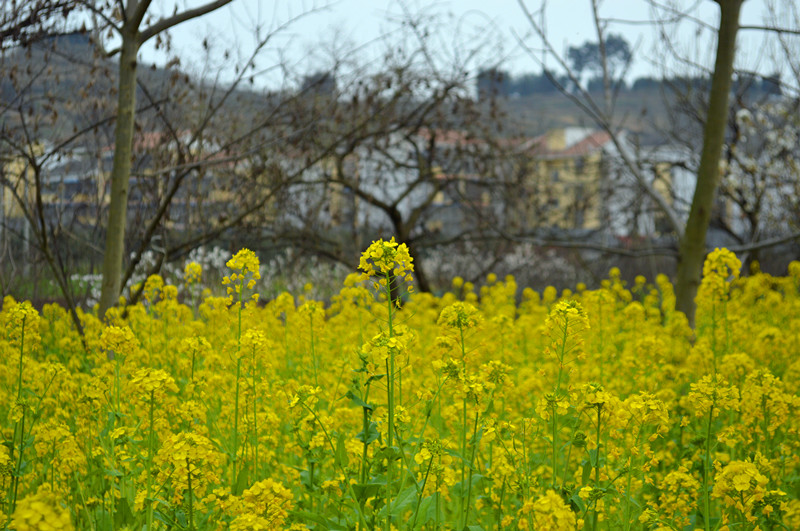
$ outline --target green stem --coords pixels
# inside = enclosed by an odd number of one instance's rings
[[[244,280],[242,280],[240,285],[239,294],[239,300],[237,305],[238,315],[237,343],[236,362],[236,373],[234,410],[234,424],[232,432],[232,451],[231,474],[231,490],[232,494],[236,490],[237,474],[238,448],[238,422],[239,400],[241,361],[241,357],[242,317],[242,305],[244,286]]]
[[[553,394],[556,401],[553,406],[552,411],[553,422],[552,429],[552,459],[553,489],[557,486],[558,473],[557,450],[558,440],[557,442],[558,428],[558,400],[560,391],[560,387],[563,375],[564,359],[566,352],[566,347],[568,332],[568,319],[565,315],[565,322],[563,328],[561,343],[557,356],[559,364],[559,369],[557,379],[556,387]]]
[[[704,527],[705,531],[710,531],[710,510],[709,481],[709,476],[711,472],[711,461],[710,457],[711,441],[711,436],[714,407],[712,403],[709,414],[705,445],[704,467],[703,484],[704,519]]]
[[[570,442],[569,446],[565,460],[565,467],[562,474],[562,480],[559,487],[564,485],[567,481],[567,477],[569,465],[571,458],[571,454],[574,444],[571,442],[575,440],[575,435],[577,431],[579,423],[575,423],[573,427],[572,432],[570,436]]]
[[[336,453],[336,448],[330,435],[315,411],[310,408],[307,404],[303,403],[302,405],[314,418],[321,429],[326,440],[332,452]],[[345,477],[349,493],[353,501],[357,500],[353,487],[348,478],[348,473],[341,463],[334,463],[334,467],[338,467],[343,477]],[[365,528],[369,528],[364,514],[359,504],[355,504],[358,512],[359,520]]]
[[[260,479],[259,470],[259,443],[257,417],[257,392],[256,385],[257,369],[255,352],[255,348],[253,348],[253,354],[252,358],[253,368],[252,378],[253,394],[253,417],[254,443],[254,460],[255,460],[253,468],[256,479]]]
[[[359,478],[361,484],[366,484],[367,463],[368,445],[369,447],[368,436],[370,417],[370,409],[366,407],[362,407],[363,414],[362,421],[362,426],[363,440],[361,465]],[[369,383],[366,387],[364,398],[364,402],[368,404],[369,388]]]
[[[462,423],[460,447],[461,465],[461,483],[459,517],[465,512],[463,495],[466,478],[466,440],[468,428],[467,425],[467,400],[465,395],[462,401]],[[459,324],[460,343],[461,355],[461,363],[462,377],[466,384],[466,352],[463,326]]]
[[[385,530],[391,531],[391,520],[392,490],[394,459],[393,451],[394,435],[394,373],[395,367],[394,352],[394,348],[390,348],[387,363],[388,438],[389,456],[387,470],[387,490],[386,495],[387,517],[385,524]],[[386,290],[388,309],[388,320],[389,338],[394,337],[393,330],[393,300],[391,290],[391,280],[389,274],[385,274]]]
[[[153,519],[153,510],[151,497],[152,495],[152,467],[154,447],[154,391],[151,391],[150,397],[149,420],[148,454],[147,469],[147,496],[146,500],[147,506],[147,524],[146,528],[148,531],[152,529]]]
[[[21,420],[19,421],[20,427],[20,443],[18,459],[16,469],[14,475],[14,480],[13,493],[10,505],[9,515],[13,515],[15,509],[21,472],[24,450],[24,442],[25,414],[25,410],[23,407],[23,414]]]
[[[12,479],[13,488],[9,488],[7,505],[9,517],[13,515],[16,503],[19,480],[24,448],[24,431],[25,407],[21,402],[21,397],[23,378],[23,368],[24,334],[26,317],[23,315],[19,354],[18,382],[17,389],[17,405],[22,408],[22,418],[15,425],[14,433],[12,441],[11,454],[13,460],[13,452],[16,439],[18,425],[20,428],[20,439],[18,461],[14,475]]]
[[[470,506],[472,482],[471,481],[474,465],[474,461],[477,445],[477,432],[479,416],[479,412],[476,412],[473,431],[471,455],[469,464],[470,468],[468,476],[467,496],[466,503],[466,508],[464,516],[464,522],[462,528],[466,527],[468,523],[468,518]]]
[[[597,405],[597,423],[596,434],[597,446],[595,458],[594,474],[595,476],[595,488],[599,489],[600,481],[600,459],[601,437],[601,413],[602,405]],[[592,519],[592,529],[597,530],[598,513],[597,508],[597,499],[594,502],[594,509]]]
[[[236,484],[237,462],[238,458],[238,422],[239,400],[239,394],[240,386],[239,382],[241,365],[241,360],[237,355],[236,372],[235,397],[234,408],[234,424],[232,432],[232,459],[231,486],[232,492],[235,490]]]
[[[558,415],[557,411],[558,407],[558,403],[554,403],[552,407],[552,415],[553,419],[552,426],[552,458],[553,480],[553,487],[556,487],[558,474],[557,461],[557,437]]]
[[[429,461],[428,465],[423,481],[420,491],[417,498],[417,502],[413,518],[409,529],[413,530],[417,519],[419,510],[430,471],[432,467],[433,457]]]
[[[186,458],[187,466],[187,475],[188,497],[188,527],[189,531],[193,531],[195,529],[193,521],[193,497],[192,480],[191,463],[188,457]]]
[[[624,510],[624,530],[627,531],[631,528],[630,521],[631,495],[631,490],[632,472],[634,468],[640,471],[641,467],[633,467],[633,455],[631,455],[627,472],[626,485],[625,512]],[[637,457],[641,451],[639,446],[642,433],[643,425],[638,427],[636,441],[634,446],[637,450]]]

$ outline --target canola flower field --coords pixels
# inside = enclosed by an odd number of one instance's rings
[[[144,301],[123,311],[113,308],[102,322],[93,314],[81,314],[86,338],[77,335],[64,309],[47,305],[40,314],[28,303],[4,299],[0,327],[0,525],[17,531],[46,530],[487,529],[800,530],[800,263],[793,261],[785,278],[758,273],[740,278],[738,258],[724,248],[709,254],[699,292],[695,331],[674,308],[675,298],[667,277],[625,285],[614,269],[600,288],[536,292],[490,275],[480,291],[457,278],[445,295],[409,294],[414,268],[405,245],[380,240],[364,251],[359,267],[327,305],[286,293],[264,304],[255,291],[260,266],[254,253],[243,249],[228,262],[226,298],[199,293],[202,270],[189,263],[181,291],[155,276],[146,280]]]

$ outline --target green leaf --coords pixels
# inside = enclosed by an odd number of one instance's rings
[[[626,494],[622,496],[627,499],[630,503],[636,507],[636,508],[641,510],[642,508],[641,504],[635,499]]]
[[[305,486],[309,490],[313,490],[313,486],[311,482],[311,472],[307,469],[305,469],[300,472],[300,476],[301,484]]]
[[[577,508],[579,513],[585,513],[587,508],[584,502],[578,493],[574,493],[570,499],[573,505],[573,506]]]
[[[385,485],[385,482],[372,482],[374,483],[358,484],[354,484],[352,487],[358,502],[366,501],[368,498],[375,497]]]
[[[374,459],[377,460],[392,460],[392,461],[400,459],[403,456],[399,448],[395,446],[383,448],[375,453]]]
[[[598,466],[599,452],[599,447],[588,451],[590,462],[592,467],[596,467]]]
[[[350,399],[352,403],[363,408],[367,409],[371,411],[375,409],[373,406],[365,402],[359,397],[351,390],[348,390],[345,396],[346,398]]]
[[[376,381],[382,379],[387,375],[383,374],[376,374],[378,375],[373,375],[369,377],[365,383],[365,385],[369,385],[371,382]]]
[[[133,525],[135,521],[134,516],[130,508],[129,501],[123,497],[117,499],[116,508],[114,514],[115,527],[119,528]]]
[[[589,481],[591,475],[592,469],[592,464],[587,461],[583,461],[582,466],[583,464],[582,477],[582,484],[587,485]]]
[[[416,530],[420,529],[428,522],[435,518],[435,502],[437,494],[435,494],[425,498],[421,501],[417,510],[417,519],[414,528]]]
[[[444,452],[445,453],[460,460],[464,460],[460,453],[458,451],[450,449],[445,449]]]
[[[377,422],[370,422],[366,435],[365,435],[363,430],[356,435],[356,439],[366,444],[370,444],[371,443],[379,438],[379,434],[377,430]]]
[[[238,475],[233,494],[239,496],[249,485],[249,475],[247,469],[241,469]]]
[[[106,469],[108,468],[104,469],[104,473],[109,476],[116,477],[123,477],[124,475],[121,471],[114,469]]]
[[[397,496],[390,504],[392,517],[399,517],[412,505],[417,498],[418,494],[417,486],[413,485],[400,492]]]

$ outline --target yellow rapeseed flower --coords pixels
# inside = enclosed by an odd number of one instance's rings
[[[74,529],[68,510],[63,508],[56,496],[50,489],[49,484],[43,484],[36,493],[27,496],[18,502],[12,517],[11,528],[17,531],[68,531]]]
[[[360,256],[359,269],[363,271],[364,278],[376,276],[384,276],[391,274],[397,277],[401,277],[407,282],[413,282],[412,274],[414,270],[412,258],[405,243],[398,244],[393,236],[389,241],[382,240],[374,241]]]
[[[190,262],[186,264],[184,271],[184,279],[187,284],[196,284],[201,282],[202,276],[202,266],[196,262]]]
[[[707,375],[698,382],[690,384],[690,391],[688,395],[688,403],[695,411],[695,415],[699,417],[703,416],[713,409],[712,416],[716,418],[722,410],[738,410],[739,404],[739,394],[737,389],[728,385],[726,380],[719,378],[715,382],[711,375]]]
[[[39,331],[39,326],[41,319],[37,310],[27,301],[17,303],[8,296],[4,301],[4,311],[1,313],[3,318],[1,322],[4,326],[6,338],[17,349],[24,340],[26,349],[39,344],[40,340]]]
[[[740,274],[741,263],[734,253],[726,249],[721,249],[717,248],[706,257],[703,268],[703,275],[701,284],[698,290],[698,303],[702,303],[707,300],[709,301],[722,300],[727,297],[730,291],[730,281],[738,279]]]
[[[113,357],[117,356],[124,359],[127,356],[136,352],[139,348],[139,343],[132,331],[128,326],[123,327],[115,326],[109,326],[103,329],[100,338],[100,344],[101,348],[109,352]]]
[[[230,275],[223,277],[222,284],[228,286],[227,291],[229,295],[236,294],[241,296],[243,288],[254,289],[257,280],[261,278],[260,273],[260,264],[258,258],[252,250],[245,248],[237,252],[225,265],[233,271]],[[255,294],[252,296],[256,301],[259,295]]]
[[[483,320],[481,315],[477,308],[468,302],[457,301],[443,309],[438,319],[437,324],[442,327],[459,330],[465,330],[477,327]]]
[[[534,501],[525,503],[520,511],[519,529],[538,529],[556,531],[572,531],[577,529],[577,517],[568,504],[553,490],[549,490],[544,494]]]
[[[736,460],[729,463],[715,476],[715,482],[713,490],[713,496],[723,501],[724,505],[743,514],[749,522],[755,522],[756,518],[752,513],[755,505],[763,499],[767,493],[768,478],[762,474],[753,462]]]

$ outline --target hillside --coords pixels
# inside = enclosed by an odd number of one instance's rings
[[[523,97],[504,99],[504,111],[510,116],[521,133],[528,135],[537,135],[551,129],[569,126],[578,126],[597,127],[588,114],[562,93],[554,93]],[[658,89],[646,89],[620,93],[615,106],[615,124],[637,134],[644,144],[657,143],[672,126],[668,98]]]

